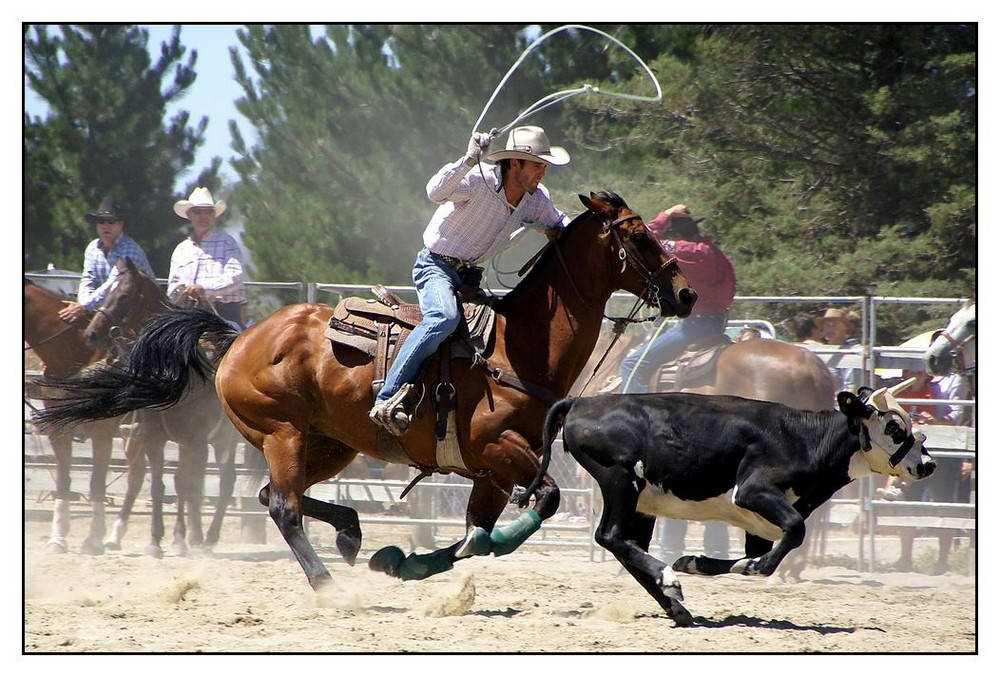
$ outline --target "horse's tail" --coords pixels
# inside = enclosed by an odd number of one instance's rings
[[[551,457],[551,446],[555,436],[564,421],[566,415],[578,398],[568,397],[555,403],[548,411],[543,427],[543,439],[541,460],[536,475],[522,495],[526,497],[531,496],[538,487],[547,472]]]
[[[116,417],[143,408],[167,408],[177,403],[186,393],[192,371],[205,381],[213,378],[216,365],[232,344],[238,334],[225,320],[208,311],[193,309],[177,309],[155,317],[145,326],[130,350],[122,366],[99,363],[71,378],[57,381],[44,381],[43,385],[59,389],[63,393],[47,402],[46,409],[35,414],[34,420],[42,429]],[[202,342],[211,347],[211,359],[202,349]]]

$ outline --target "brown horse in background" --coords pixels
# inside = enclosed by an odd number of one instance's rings
[[[90,530],[80,549],[85,554],[101,554],[106,531],[105,510],[107,474],[112,454],[112,439],[118,428],[118,420],[103,420],[78,426],[71,430],[63,429],[49,431],[48,436],[56,460],[55,497],[51,535],[47,547],[50,552],[66,554],[70,522],[72,447],[74,434],[91,440],[92,452],[89,499],[92,511]],[[75,375],[84,367],[95,363],[104,357],[104,352],[88,346],[83,337],[81,321],[70,324],[61,319],[58,313],[69,299],[24,278],[23,339],[44,365],[43,378],[51,382],[57,382]],[[53,406],[53,398],[60,395],[59,389],[43,386],[39,394],[44,407]]]
[[[239,334],[216,317],[202,311],[176,310],[152,321],[133,348],[124,370],[102,376],[103,393],[81,383],[75,413],[57,412],[48,421],[109,414],[142,400],[143,406],[169,406],[182,393],[192,370],[208,375],[213,365],[198,348],[199,340],[216,346],[216,388],[231,420],[250,443],[262,451],[270,470],[270,480],[259,496],[316,591],[332,580],[303,530],[303,515],[327,522],[337,530],[336,546],[346,561],[353,565],[361,546],[361,530],[356,510],[311,498],[304,493],[313,484],[338,475],[359,453],[432,472],[454,472],[473,480],[466,514],[467,536],[456,544],[430,553],[405,555],[394,545],[376,552],[368,566],[404,579],[420,579],[451,568],[457,560],[471,556],[512,552],[558,509],[559,489],[547,474],[534,493],[535,505],[506,526],[494,528],[508,501],[526,508],[531,497],[514,491],[515,485],[528,486],[538,469],[542,424],[549,406],[567,393],[591,354],[599,334],[606,304],[615,290],[627,290],[667,315],[688,316],[697,297],[678,267],[624,200],[611,192],[579,196],[587,209],[550,243],[523,280],[497,304],[493,337],[477,358],[454,358],[449,368],[458,406],[453,416],[459,450],[442,459],[432,416],[417,417],[399,441],[396,453],[386,453],[367,414],[373,403],[373,363],[367,353],[329,340],[324,334],[334,309],[324,304],[295,304],[283,308]],[[434,357],[424,369],[423,383],[430,393],[439,370]]]

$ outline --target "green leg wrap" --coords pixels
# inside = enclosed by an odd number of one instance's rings
[[[490,535],[493,546],[493,552],[496,557],[511,553],[527,540],[540,526],[542,521],[536,510],[530,509],[523,513],[516,519],[504,527],[495,527]]]
[[[446,548],[425,554],[409,554],[403,562],[399,571],[399,577],[403,580],[421,580],[433,575],[447,571],[453,568],[452,556]]]

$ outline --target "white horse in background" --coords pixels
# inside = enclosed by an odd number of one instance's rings
[[[971,299],[964,302],[962,306],[950,319],[946,328],[936,334],[924,355],[925,368],[928,374],[936,376],[957,373],[970,380],[974,377],[976,361],[976,301]]]

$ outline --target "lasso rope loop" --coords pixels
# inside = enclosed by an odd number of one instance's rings
[[[599,88],[586,83],[577,88],[556,92],[543,97],[520,112],[512,121],[500,128],[493,127],[489,132],[493,138],[509,130],[528,117],[557,103],[579,95],[594,94],[615,98],[642,102],[655,103],[662,100],[662,90],[658,81],[648,66],[634,51],[612,36],[596,28],[578,24],[566,24],[543,34],[526,47],[498,84],[473,127],[471,134],[475,134],[479,128],[498,95],[508,80],[530,54],[548,39],[557,34],[569,30],[579,30],[594,33],[620,47],[633,59],[638,63],[654,85],[656,94],[652,97],[631,94],[603,91]],[[499,275],[516,271],[502,271],[497,263],[502,252],[498,252],[492,258],[491,265]],[[513,212],[515,208],[498,194],[494,194],[495,198],[505,203],[509,210]],[[482,167],[482,156],[477,157],[479,170],[485,181],[485,173]]]
[[[511,67],[496,88],[473,127],[472,134],[478,129],[500,91],[508,80],[530,53],[551,37],[561,32],[574,29],[595,33],[620,47],[634,59],[642,68],[654,85],[656,92],[654,97],[603,91],[589,84],[584,84],[580,87],[553,93],[540,99],[525,109],[512,121],[498,130],[498,135],[507,131],[529,116],[564,100],[584,94],[598,94],[609,97],[635,101],[655,103],[662,100],[662,90],[658,81],[648,66],[635,52],[618,40],[605,32],[588,26],[576,24],[567,24],[554,29],[542,35],[529,45]]]

